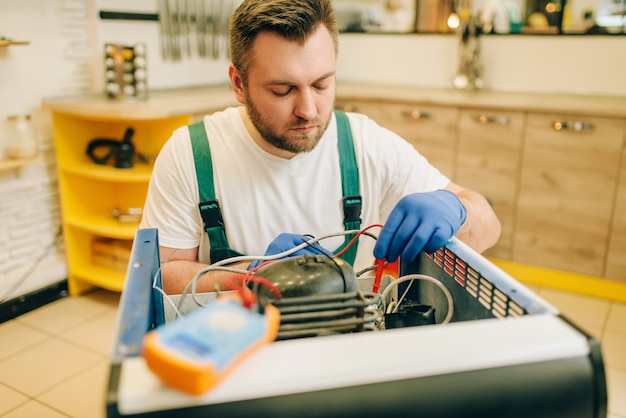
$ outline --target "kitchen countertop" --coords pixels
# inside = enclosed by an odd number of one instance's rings
[[[109,99],[103,94],[44,99],[42,106],[54,112],[69,114],[76,116],[83,116],[90,119],[111,119],[144,120],[158,119],[189,114],[198,114],[235,105],[236,101],[230,85],[216,85],[187,88],[151,91],[145,100],[119,100]]]
[[[342,101],[363,100],[381,102],[402,102],[426,105],[456,106],[466,108],[490,108],[502,110],[557,113],[626,118],[626,97],[618,96],[607,96],[487,91],[462,91],[451,89],[440,89],[347,82],[337,81],[337,98]],[[55,112],[87,117],[93,119],[122,119],[141,120],[156,119],[186,114],[200,114],[238,104],[229,85],[215,85],[190,88],[152,91],[146,100],[126,101],[107,99],[104,94],[44,99],[43,106]]]
[[[451,89],[440,89],[400,86],[363,84],[364,83],[344,83],[338,82],[337,91],[337,97],[343,101],[354,99],[368,100],[374,98],[383,101],[388,101],[413,103],[417,102],[421,104],[455,106],[467,108],[491,108],[503,110],[522,111],[553,112],[572,114],[578,114],[626,118],[626,97],[621,96],[604,96],[511,92],[482,90],[478,91],[463,91]]]

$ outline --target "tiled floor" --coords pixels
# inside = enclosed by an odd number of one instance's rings
[[[108,376],[108,356],[116,319],[119,294],[99,290],[85,296],[64,298],[0,325],[0,417],[7,418],[54,418],[59,417],[96,418],[105,416],[104,405],[105,386]],[[559,309],[567,316],[590,333],[601,338],[608,378],[609,392],[609,418],[626,418],[626,305],[552,290],[534,288],[536,292]]]

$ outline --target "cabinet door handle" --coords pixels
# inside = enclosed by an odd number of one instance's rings
[[[481,124],[490,124],[507,125],[511,122],[510,121],[509,117],[504,115],[480,115],[476,117],[476,121]]]
[[[335,109],[344,111],[345,112],[358,112],[359,107],[353,104],[336,104],[335,107]]]
[[[563,130],[571,130],[575,131],[592,130],[596,128],[593,123],[586,122],[580,121],[566,121],[556,120],[553,124],[553,128],[558,131]]]
[[[420,110],[419,109],[415,109],[413,110],[405,110],[401,112],[402,116],[413,120],[426,119],[432,119],[433,115],[429,112]]]

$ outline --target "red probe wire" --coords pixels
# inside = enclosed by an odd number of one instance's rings
[[[342,250],[334,254],[337,258],[341,255],[357,241],[360,236],[368,230],[375,227],[381,227],[382,229],[383,224],[372,224],[368,226],[359,231],[348,243]]]
[[[376,259],[375,261],[376,267],[375,276],[373,284],[372,292],[377,294],[380,287],[383,270],[383,269],[385,265],[385,260],[383,259]]]

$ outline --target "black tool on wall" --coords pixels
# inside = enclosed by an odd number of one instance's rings
[[[94,163],[103,165],[108,163],[111,158],[113,158],[115,168],[130,168],[133,166],[135,154],[135,147],[131,141],[135,129],[128,127],[121,141],[115,139],[103,138],[97,138],[90,141],[87,147],[86,152]]]

